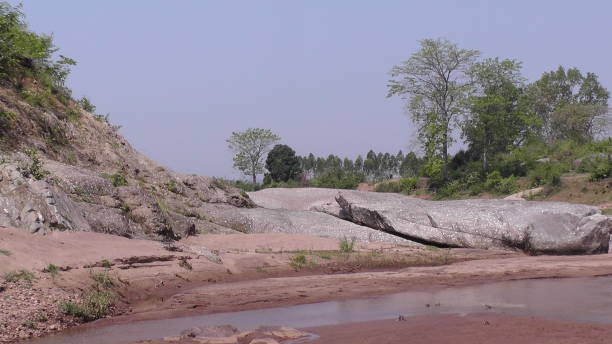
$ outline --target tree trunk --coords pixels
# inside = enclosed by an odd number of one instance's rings
[[[444,183],[446,183],[448,179],[448,135],[446,131],[443,137],[443,179]]]
[[[254,172],[252,175],[252,181],[253,185],[256,185],[256,175]]]

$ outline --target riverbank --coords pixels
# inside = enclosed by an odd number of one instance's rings
[[[59,331],[77,324],[79,320],[57,311],[62,302],[78,302],[96,274],[105,274],[117,282],[113,289],[119,299],[109,312],[112,316],[86,326],[100,327],[149,319],[165,319],[183,316],[287,306],[334,300],[344,300],[414,290],[423,290],[519,279],[602,276],[612,274],[612,255],[576,256],[526,256],[520,252],[404,246],[392,244],[355,244],[353,253],[341,253],[338,240],[299,235],[279,234],[201,235],[184,240],[171,247],[164,247],[161,243],[145,240],[135,240],[95,233],[53,233],[46,236],[34,235],[13,229],[0,228],[0,248],[10,254],[0,256],[0,275],[27,269],[34,277],[30,283],[3,283],[5,297],[0,298],[2,310],[2,341],[7,342]],[[59,268],[57,274],[43,272],[50,263]]]

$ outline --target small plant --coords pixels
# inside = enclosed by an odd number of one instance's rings
[[[171,180],[165,184],[167,190],[173,193],[178,193],[178,188],[176,180],[173,179]]]
[[[56,265],[52,264],[48,264],[48,266],[42,270],[44,271],[42,272],[48,273],[54,276],[58,274],[59,274],[59,269]]]
[[[122,201],[119,207],[122,211],[126,213],[130,212],[131,209],[129,205],[124,201]]]
[[[7,250],[1,249],[0,248],[0,253],[1,255],[10,256],[11,254],[11,252]]]
[[[32,273],[24,269],[21,270],[7,273],[4,275],[4,279],[8,282],[11,282],[16,283],[20,281],[24,281],[28,284],[31,284],[35,277]]]
[[[96,285],[100,288],[104,289],[108,289],[113,287],[117,285],[116,281],[107,273],[103,272],[99,272],[101,273],[92,273],[91,277],[94,281]]]
[[[191,270],[193,269],[192,265],[188,262],[186,258],[183,257],[179,259],[179,266],[187,270]]]
[[[353,252],[354,248],[355,238],[351,238],[350,240],[346,237],[339,241],[339,248],[340,252],[345,253],[349,253]]]
[[[69,121],[76,122],[81,118],[81,112],[76,108],[68,108],[65,113]]]
[[[0,133],[5,132],[15,127],[15,122],[16,124],[17,117],[14,113],[6,111],[0,111]]]
[[[26,321],[22,323],[22,326],[29,329],[34,329],[36,328],[36,324],[31,320],[26,320]]]
[[[47,313],[43,312],[39,312],[41,313],[38,313],[35,319],[36,321],[41,322],[47,322],[49,319]]]
[[[115,174],[109,176],[111,182],[114,187],[127,186],[128,184],[126,177],[123,174],[119,173],[115,173]]]
[[[102,260],[101,263],[102,267],[109,269],[113,266],[112,265],[111,262],[106,259]]]
[[[24,171],[24,177],[32,177],[37,180],[43,179],[50,172],[43,168],[42,162],[36,151],[27,148],[24,152],[27,156],[29,156],[32,161],[31,165]]]
[[[84,96],[79,100],[77,102],[82,109],[88,112],[93,113],[96,111],[96,107],[88,98]]]
[[[290,266],[294,268],[295,270],[299,270],[303,268],[307,265],[307,260],[305,255],[301,253],[297,253],[299,254],[296,254],[290,258]]]

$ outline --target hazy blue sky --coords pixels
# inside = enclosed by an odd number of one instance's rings
[[[231,155],[224,141],[233,131],[253,127],[271,128],[299,153],[334,154],[353,157],[368,150],[387,151],[407,150],[412,139],[411,125],[399,100],[385,98],[389,69],[418,50],[418,39],[445,37],[465,48],[478,49],[486,56],[518,59],[524,62],[524,74],[532,80],[561,64],[595,72],[606,87],[612,90],[612,1],[243,1],[53,0],[23,1],[28,20],[33,31],[53,34],[62,53],[79,61],[68,81],[76,96],[88,95],[103,113],[110,112],[113,123],[124,125],[121,131],[139,150],[176,171],[216,176],[239,177],[232,169]]]

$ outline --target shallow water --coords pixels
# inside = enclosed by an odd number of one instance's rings
[[[406,292],[363,299],[336,301],[285,307],[158,320],[141,321],[95,328],[71,329],[59,334],[27,342],[35,344],[119,344],[137,340],[152,339],[178,334],[184,329],[196,326],[230,324],[242,330],[254,328],[260,325],[283,325],[298,328],[362,321],[396,318],[399,314],[407,316],[439,314],[465,314],[491,312],[513,315],[530,315],[553,319],[612,324],[612,277],[598,277],[596,278],[544,279],[502,282],[462,287],[454,287],[428,292]]]

